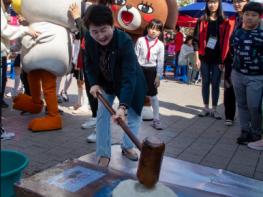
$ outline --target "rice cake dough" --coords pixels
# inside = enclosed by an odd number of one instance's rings
[[[161,183],[157,183],[154,188],[150,189],[149,189],[145,187],[137,181],[129,179],[119,183],[117,187],[113,190],[112,197],[122,197],[126,196],[137,197],[178,197],[172,190],[163,184]]]

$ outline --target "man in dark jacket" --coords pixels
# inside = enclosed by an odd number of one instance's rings
[[[112,116],[114,122],[118,118],[125,120],[125,114],[127,109],[128,117],[128,126],[135,135],[137,134],[141,121],[141,113],[144,102],[144,98],[146,94],[146,82],[142,71],[139,65],[135,54],[133,42],[129,35],[113,27],[113,18],[111,10],[107,7],[102,5],[94,5],[84,17],[84,21],[85,25],[89,30],[85,36],[86,47],[85,50],[85,73],[91,87],[90,92],[94,97],[97,97],[97,93],[100,93],[112,104],[115,97],[119,98],[119,106],[116,115]],[[98,165],[106,167],[110,161],[111,151],[111,141],[110,114],[100,101],[99,102],[96,127],[97,129],[97,141],[96,152],[99,159]],[[129,136],[124,135],[122,147],[122,153],[128,158],[135,161],[139,159],[133,147],[133,144],[128,137]]]

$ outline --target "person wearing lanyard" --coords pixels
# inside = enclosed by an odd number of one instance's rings
[[[204,108],[198,115],[201,117],[210,116],[216,119],[222,119],[220,115],[217,110],[217,106],[219,97],[219,88],[221,79],[221,75],[223,67],[223,62],[225,58],[228,48],[224,45],[229,39],[229,34],[226,33],[228,26],[227,20],[224,17],[222,9],[222,4],[221,0],[207,0],[206,3],[205,14],[197,22],[194,32],[194,36],[193,43],[196,59],[195,63],[197,68],[201,70],[202,80],[202,96],[203,100]],[[210,82],[212,85],[212,111],[209,110],[209,106]]]

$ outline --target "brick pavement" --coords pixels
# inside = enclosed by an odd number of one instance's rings
[[[224,120],[215,120],[209,117],[204,118],[200,118],[196,115],[201,109],[202,103],[200,86],[181,84],[177,82],[163,79],[159,92],[161,120],[165,128],[163,131],[156,131],[150,126],[151,122],[143,122],[139,134],[140,140],[147,136],[155,135],[162,139],[166,144],[166,148],[165,155],[206,166],[223,169],[242,175],[260,180],[263,180],[263,151],[257,151],[249,149],[245,146],[236,145],[236,139],[239,135],[239,124],[237,120],[232,127],[224,126]],[[30,163],[25,172],[25,176],[31,175],[55,165],[56,164],[70,158],[76,158],[89,153],[95,151],[95,144],[90,144],[86,143],[85,139],[88,134],[92,132],[92,129],[86,130],[81,129],[80,126],[92,113],[90,112],[74,115],[68,106],[72,105],[77,93],[75,82],[74,80],[69,90],[70,96],[70,103],[63,103],[61,107],[64,111],[63,119],[64,121],[64,129],[57,131],[33,133],[27,130],[27,123],[36,115],[27,115],[21,116],[19,112],[15,111],[10,108],[3,110],[3,122],[5,129],[16,133],[15,139],[11,140],[2,141],[1,146],[2,149],[11,149],[20,151],[26,154],[30,158]],[[122,135],[121,129],[117,126],[113,126],[112,143],[119,143]],[[219,111],[223,115],[222,98],[222,90],[221,92],[219,104]],[[8,87],[12,84],[9,80]],[[10,103],[11,99],[5,99]]]

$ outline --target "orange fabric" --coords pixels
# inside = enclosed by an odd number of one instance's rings
[[[34,132],[45,131],[57,130],[62,128],[62,120],[60,116],[60,115],[56,116],[52,116],[54,117],[47,116],[39,118],[36,118],[32,120],[29,124],[28,128]]]
[[[33,131],[44,131],[60,129],[62,128],[62,122],[61,117],[58,110],[58,106],[56,92],[56,76],[49,72],[44,70],[31,71],[34,72],[33,74],[38,76],[42,83],[42,87],[47,107],[47,111],[48,115],[45,117],[37,118],[31,121],[29,125],[29,129]],[[31,83],[30,80],[29,83]]]
[[[56,76],[49,72],[44,70],[42,70],[41,77],[42,85],[44,96],[46,102],[48,114],[50,116],[55,116],[59,115],[57,98],[56,91]]]
[[[34,103],[31,96],[29,96],[25,94],[20,94],[14,98],[13,103],[13,107],[14,109],[23,111],[28,112],[35,114],[42,112],[43,104],[42,100],[40,103]]]
[[[44,70],[34,70],[29,73],[28,78],[30,86],[30,89],[32,97],[24,95],[20,95],[14,99],[14,108],[19,110],[26,111],[33,113],[32,109],[36,108],[41,111],[43,105],[41,99],[41,83],[47,107],[47,111],[48,115],[46,117],[36,118],[32,120],[29,124],[28,128],[34,131],[46,131],[60,129],[62,128],[62,120],[58,110],[58,106],[56,92],[56,76],[49,72]]]
[[[40,103],[41,101],[41,80],[40,76],[41,70],[35,70],[28,73],[28,80],[30,88],[30,92],[34,103]]]

